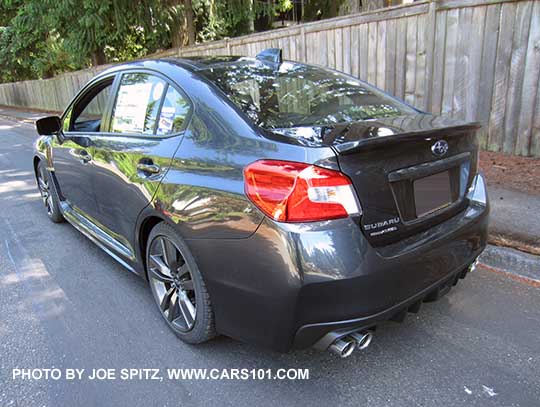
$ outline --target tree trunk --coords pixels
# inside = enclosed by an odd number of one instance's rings
[[[173,48],[178,48],[183,46],[183,28],[182,24],[184,13],[178,10],[181,3],[182,5],[182,0],[169,0],[168,3],[170,7],[176,8],[173,20],[171,23],[170,32],[170,36],[171,44]]]
[[[255,31],[254,23],[255,19],[254,7],[253,0],[250,0],[249,3],[249,11],[250,11],[249,15],[248,28],[248,32],[251,33]]]
[[[171,0],[170,4],[174,6],[182,5],[182,12],[178,14],[171,27],[171,42],[173,48],[178,48],[195,44],[196,36],[196,31],[194,14],[191,0]]]
[[[194,15],[192,3],[192,0],[184,0],[184,23],[187,42],[186,45],[190,46],[195,44],[196,36],[196,31],[194,19]]]
[[[102,65],[106,63],[106,59],[105,54],[103,48],[98,48],[100,49],[94,50],[91,54],[91,58],[92,64],[93,66]]]

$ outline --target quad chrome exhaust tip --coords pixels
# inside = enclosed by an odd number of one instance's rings
[[[329,350],[342,358],[346,358],[352,354],[356,347],[356,343],[352,338],[346,337],[342,339],[338,339],[330,345]]]
[[[368,331],[363,331],[365,332],[355,332],[349,335],[356,341],[357,347],[359,350],[363,350],[367,348],[370,344],[373,338],[373,334],[372,333]]]
[[[335,354],[343,358],[349,357],[353,353],[355,349],[363,350],[367,348],[370,344],[373,338],[373,334],[368,331],[363,331],[361,332],[354,332],[344,337],[338,339],[332,343],[328,349]]]

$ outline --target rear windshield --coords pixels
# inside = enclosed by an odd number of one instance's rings
[[[392,117],[413,113],[413,109],[393,99],[360,81],[341,73],[317,67],[288,62],[282,63],[279,68],[256,61],[240,61],[236,63],[223,65],[204,70],[199,72],[213,82],[242,110],[259,126],[269,129],[320,125]]]

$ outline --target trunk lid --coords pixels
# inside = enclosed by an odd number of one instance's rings
[[[305,129],[298,134],[306,139],[298,141],[306,145],[321,145],[332,146],[337,153],[338,162],[342,172],[349,176],[353,183],[363,210],[360,226],[368,240],[375,246],[383,246],[424,231],[462,211],[467,206],[466,193],[477,171],[478,161],[478,145],[476,131],[480,126],[476,123],[465,123],[442,117],[424,114],[327,126],[311,133]]]

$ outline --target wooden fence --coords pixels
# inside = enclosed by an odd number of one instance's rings
[[[521,155],[540,156],[540,1],[484,0],[439,0],[421,2],[307,24],[184,48],[170,50],[152,56],[239,55],[254,55],[265,48],[282,47],[285,58],[328,66],[364,79],[422,109],[438,114],[442,113],[467,120],[477,120],[483,123],[481,134],[482,145],[485,149]],[[80,87],[104,66],[92,69],[65,74],[52,79],[31,81],[0,85],[0,104],[55,110],[61,110]]]

